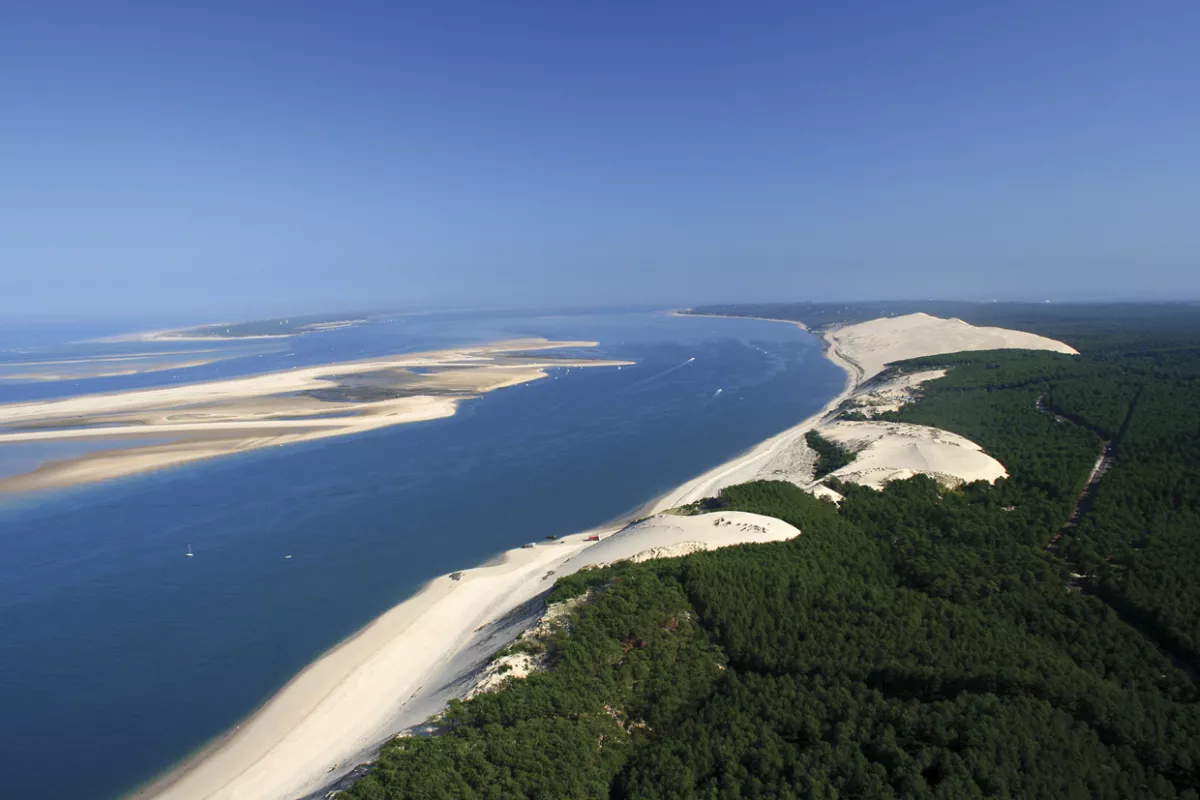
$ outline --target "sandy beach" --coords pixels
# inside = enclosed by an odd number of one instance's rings
[[[883,383],[873,380],[888,362],[938,353],[1013,347],[1071,353],[1071,348],[1052,340],[917,314],[868,322],[826,331],[827,357],[847,371],[846,387],[817,414],[656,500],[649,518],[623,527],[583,533],[509,551],[492,563],[440,577],[310,665],[256,713],[207,750],[134,796],[164,800],[293,800],[321,789],[374,755],[381,743],[398,732],[417,729],[452,698],[465,696],[485,679],[484,668],[495,652],[537,621],[544,609],[539,599],[559,577],[582,568],[628,558],[662,557],[745,542],[781,541],[802,533],[779,520],[731,511],[684,517],[661,512],[717,493],[722,487],[762,477],[789,480],[817,491],[811,480],[813,460],[802,435],[813,428],[832,438],[861,447],[859,459],[835,474],[872,485],[924,471],[946,481],[998,478],[1004,468],[975,444],[947,432],[921,426],[834,420],[844,402],[865,414],[900,404],[936,370]]]
[[[424,722],[451,698],[465,694],[474,684],[480,666],[539,616],[543,606],[536,601],[558,578],[583,568],[647,554],[656,557],[749,542],[781,541],[801,533],[781,520],[736,512],[687,517],[662,515],[617,529],[591,531],[508,551],[501,558],[483,566],[439,578],[310,665],[254,715],[198,759],[134,796],[167,800],[297,798],[315,791],[371,756],[389,736]]]
[[[62,440],[114,441],[114,449],[48,462],[27,473],[0,478],[0,492],[28,491],[89,483],[250,450],[358,433],[390,426],[453,416],[459,404],[496,390],[544,378],[552,368],[619,366],[630,362],[534,355],[542,351],[596,346],[594,342],[523,339],[462,348],[423,352],[266,373],[246,377],[121,392],[75,396],[58,400],[0,405],[0,444]],[[166,439],[170,441],[118,448],[123,439]]]
[[[962,321],[920,313],[831,328],[823,334],[827,358],[847,372],[844,390],[811,417],[671,491],[650,507],[654,513],[716,495],[724,487],[758,479],[786,480],[834,500],[839,495],[813,481],[816,457],[803,438],[812,429],[825,437],[860,450],[857,460],[832,474],[844,481],[880,487],[889,480],[927,473],[948,483],[994,479],[1008,473],[976,444],[958,435],[925,426],[855,422],[835,419],[846,406],[867,415],[896,408],[925,382],[945,374],[937,369],[880,382],[874,379],[892,362],[945,353],[999,349],[1025,349],[1077,354],[1074,349],[1058,341],[1020,331],[972,326]]]

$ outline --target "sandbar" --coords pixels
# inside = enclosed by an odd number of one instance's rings
[[[631,362],[534,354],[551,349],[593,347],[595,342],[522,339],[468,347],[405,354],[272,372],[244,377],[121,392],[84,395],[48,401],[0,405],[0,444],[60,440],[118,440],[132,438],[170,438],[166,443],[93,452],[75,458],[45,463],[32,471],[0,479],[0,493],[55,488],[104,480],[254,449],[358,433],[391,426],[452,416],[460,403],[502,388],[546,378],[552,368],[618,366]]]

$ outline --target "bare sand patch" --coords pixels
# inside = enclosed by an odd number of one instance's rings
[[[921,312],[832,328],[823,334],[828,358],[848,373],[845,389],[812,417],[664,495],[651,508],[657,512],[715,495],[724,487],[757,479],[786,480],[834,501],[841,496],[813,480],[816,456],[803,438],[809,430],[864,448],[857,461],[834,475],[842,480],[880,487],[888,480],[926,473],[950,484],[979,479],[991,480],[1006,474],[1003,465],[964,438],[937,429],[911,425],[893,428],[891,436],[872,428],[854,434],[854,426],[866,424],[835,419],[844,408],[870,415],[895,409],[912,398],[921,384],[945,374],[939,369],[897,376],[883,382],[872,381],[892,362],[945,353],[999,349],[1030,349],[1075,354],[1076,350],[1060,342],[1020,331],[974,326],[957,319],[941,319]]]
[[[0,491],[27,491],[98,481],[255,449],[368,431],[384,427],[451,416],[459,403],[499,389],[544,378],[552,368],[614,366],[629,362],[530,355],[542,350],[595,346],[594,342],[552,342],[542,339],[526,339],[462,348],[399,355],[160,388],[80,396],[49,401],[0,405],[0,443],[62,440],[111,440],[168,437],[169,443],[93,452],[76,458],[46,463],[31,472],[0,479]]]
[[[1007,475],[1004,466],[975,443],[957,434],[926,426],[889,422],[840,422],[829,423],[820,429],[821,435],[856,452],[855,460],[831,474],[837,479],[881,489],[890,481],[906,479],[918,474],[928,475],[950,486],[978,480],[994,481]]]
[[[134,353],[77,358],[5,362],[0,364],[0,381],[46,382],[122,376],[190,368],[246,355],[246,352],[223,352],[217,349],[198,349],[194,350]]]

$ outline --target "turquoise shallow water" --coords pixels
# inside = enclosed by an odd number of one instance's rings
[[[237,456],[89,487],[0,499],[0,748],[6,764],[6,793],[23,798],[114,798],[164,770],[245,716],[308,662],[440,573],[471,566],[527,541],[582,530],[612,519],[817,411],[843,385],[844,374],[821,357],[818,340],[792,326],[751,320],[684,318],[646,311],[583,314],[444,314],[403,318],[271,343],[273,347],[178,373],[0,387],[0,402],[152,385],[519,336],[598,340],[588,354],[633,360],[634,367],[556,370],[554,377],[465,403],[453,418]],[[29,352],[1,354],[0,360],[108,351],[98,345],[62,345],[47,333]]]

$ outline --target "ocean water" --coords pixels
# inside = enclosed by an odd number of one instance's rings
[[[473,566],[522,543],[604,524],[815,412],[841,389],[845,375],[822,357],[818,339],[792,326],[752,320],[692,318],[638,311],[550,315],[457,313],[384,318],[367,325],[287,339],[217,344],[228,358],[198,368],[115,378],[0,384],[0,403],[222,377],[382,354],[525,336],[600,341],[580,353],[636,361],[634,367],[553,370],[553,377],[463,403],[455,417],[352,436],[259,451],[86,487],[0,498],[0,750],[5,769],[5,794],[26,800],[118,797],[164,771],[246,716],[306,664],[437,575]],[[146,350],[146,343],[82,344],[44,332],[36,342],[7,347],[0,331],[0,363]],[[158,342],[158,350],[214,347],[213,343]]]

